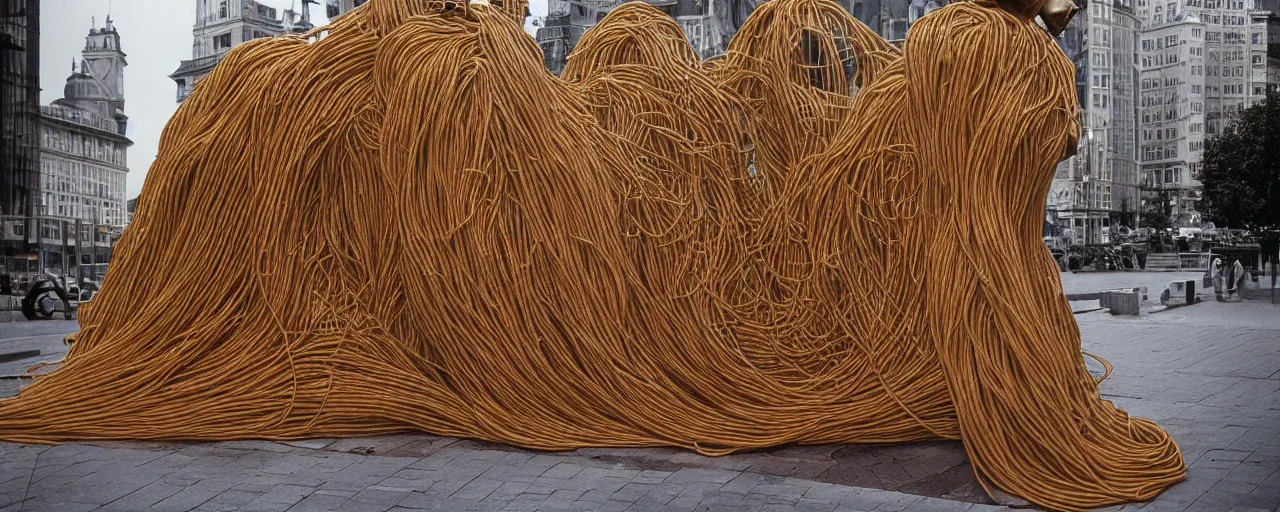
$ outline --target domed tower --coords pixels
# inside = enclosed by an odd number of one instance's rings
[[[124,112],[125,107],[124,90],[124,69],[127,65],[126,54],[122,51],[120,37],[111,19],[108,15],[105,28],[91,28],[86,40],[78,72],[73,65],[73,74],[68,78],[64,93],[64,101],[94,112],[117,123],[119,134],[124,135],[128,119]]]

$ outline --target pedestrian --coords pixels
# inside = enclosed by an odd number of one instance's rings
[[[1232,282],[1231,286],[1238,295],[1245,284],[1246,274],[1242,264],[1239,259],[1236,259],[1232,268]]]
[[[1224,301],[1223,296],[1223,265],[1220,258],[1215,258],[1211,266],[1211,274],[1216,300],[1220,302]]]

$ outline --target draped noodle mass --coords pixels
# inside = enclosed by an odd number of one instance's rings
[[[549,450],[610,446],[676,446],[714,456],[793,443],[883,443],[942,438],[962,440],[980,481],[1050,509],[1080,509],[1152,498],[1185,476],[1181,454],[1164,430],[1104,402],[1081,357],[1080,335],[1039,235],[1044,201],[1056,163],[1075,143],[1077,106],[1071,64],[1044,30],[992,3],[954,3],[919,20],[899,51],[827,0],[770,0],[755,11],[721,58],[701,63],[672,18],[639,1],[620,5],[582,38],[561,78],[546,72],[539,47],[520,28],[524,3],[490,6],[423,0],[373,0],[315,34],[254,40],[234,49],[183,104],[164,131],[159,152],[102,292],[80,312],[81,331],[62,366],[0,404],[0,440],[36,443],[109,439],[290,439],[421,431]]]

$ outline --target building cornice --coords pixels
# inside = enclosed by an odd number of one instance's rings
[[[192,76],[201,76],[213,70],[227,52],[207,56],[180,61],[180,66],[168,77],[174,80]]]
[[[68,128],[84,133],[100,137],[111,139],[117,142],[123,142],[128,146],[132,146],[133,142],[125,136],[114,132],[103,130],[66,120],[41,114],[40,119],[41,123],[45,123]]]

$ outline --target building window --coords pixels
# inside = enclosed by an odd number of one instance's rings
[[[226,0],[221,0],[219,3],[219,18],[227,18],[229,13],[228,12],[228,6]]]
[[[227,33],[214,37],[214,49],[219,50],[226,49],[231,47],[231,33]]]

